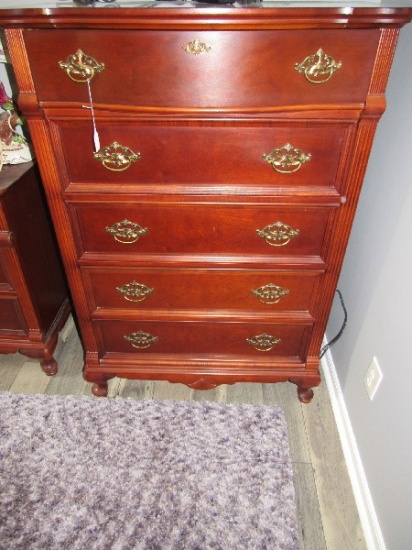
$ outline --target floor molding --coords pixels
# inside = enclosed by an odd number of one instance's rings
[[[323,372],[323,376],[328,389],[335,418],[341,441],[342,447],[350,478],[354,495],[368,550],[386,550],[386,546],[382,534],[372,498],[352,427],[339,381],[335,364],[330,349],[324,355],[321,361]]]

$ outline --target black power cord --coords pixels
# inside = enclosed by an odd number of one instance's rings
[[[340,301],[344,314],[344,319],[341,327],[339,331],[335,337],[329,342],[325,344],[325,346],[321,349],[319,357],[322,358],[328,349],[330,349],[341,337],[346,327],[347,322],[348,320],[348,316],[341,291],[338,289],[336,289],[336,293],[338,294]]]

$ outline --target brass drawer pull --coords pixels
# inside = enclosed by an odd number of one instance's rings
[[[138,331],[129,335],[124,335],[124,339],[131,343],[132,346],[138,349],[146,349],[148,348],[158,341],[158,337],[142,331]]]
[[[115,289],[121,294],[125,300],[132,302],[140,302],[146,299],[146,297],[155,290],[144,285],[133,281]]]
[[[93,153],[93,157],[101,161],[103,166],[108,170],[118,172],[126,170],[130,167],[132,163],[140,159],[141,155],[140,153],[135,153],[129,148],[121,145],[115,141],[110,145],[100,149],[98,152]]]
[[[141,226],[126,219],[122,221],[117,223],[116,223],[110,227],[106,227],[106,232],[112,235],[117,242],[124,244],[132,244],[139,240],[140,237],[148,232],[148,228],[142,228]]]
[[[211,46],[210,46],[196,38],[196,39],[188,43],[182,47],[183,50],[187,52],[196,56],[202,54],[202,53],[206,53],[211,50]]]
[[[272,283],[270,283],[257,289],[251,289],[252,294],[256,296],[261,303],[270,305],[279,303],[281,299],[289,294],[290,290],[283,288]]]
[[[264,333],[263,334],[257,335],[253,337],[245,339],[251,346],[258,351],[263,352],[267,352],[273,349],[273,347],[281,342],[281,339],[275,337]]]
[[[306,154],[300,149],[295,148],[289,143],[288,143],[281,147],[273,150],[268,155],[264,154],[263,157],[265,161],[272,165],[273,169],[282,174],[291,174],[299,170],[301,166],[311,159],[311,153]]]
[[[300,63],[295,63],[295,68],[299,73],[303,73],[308,81],[315,84],[321,84],[327,82],[337,70],[342,67],[342,61],[336,62],[332,57],[328,55],[320,48],[315,54],[307,57]]]
[[[101,72],[105,67],[104,63],[99,63],[92,57],[85,54],[80,48],[76,53],[68,56],[66,62],[59,61],[59,66],[64,70],[65,70],[70,79],[76,82],[82,83],[91,81],[95,74]]]
[[[257,234],[264,239],[266,243],[272,246],[278,247],[287,245],[291,239],[299,235],[300,231],[282,223],[283,222],[277,221],[276,223],[267,226],[261,230],[257,229]]]

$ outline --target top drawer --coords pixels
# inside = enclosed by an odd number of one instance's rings
[[[94,103],[134,106],[220,108],[253,108],[269,106],[363,103],[367,94],[380,34],[380,29],[275,31],[258,30],[226,31],[182,31],[176,30],[154,31],[146,30],[140,31],[68,30],[24,30],[24,38],[39,101],[53,101],[89,103],[87,80],[91,74],[91,89]],[[77,54],[80,50],[101,65],[94,69],[79,69],[79,63],[90,65],[91,61]]]

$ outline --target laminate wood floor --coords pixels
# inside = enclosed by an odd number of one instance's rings
[[[224,385],[210,391],[197,391],[180,384],[161,382],[129,381],[116,378],[109,381],[109,397],[119,396],[137,399],[164,399],[225,402],[230,403],[250,403],[281,406],[287,417],[291,455],[293,464],[301,543],[302,550],[365,550],[366,547],[325,383],[315,390],[315,397],[310,405],[302,405],[297,398],[296,387],[291,383],[268,384],[246,384]],[[51,378],[44,374],[37,361],[30,360],[18,354],[0,355],[0,391],[9,391],[19,393],[42,393],[52,395],[91,395],[91,385],[82,379],[83,350],[71,317],[61,333],[55,356],[59,364],[59,374]]]

